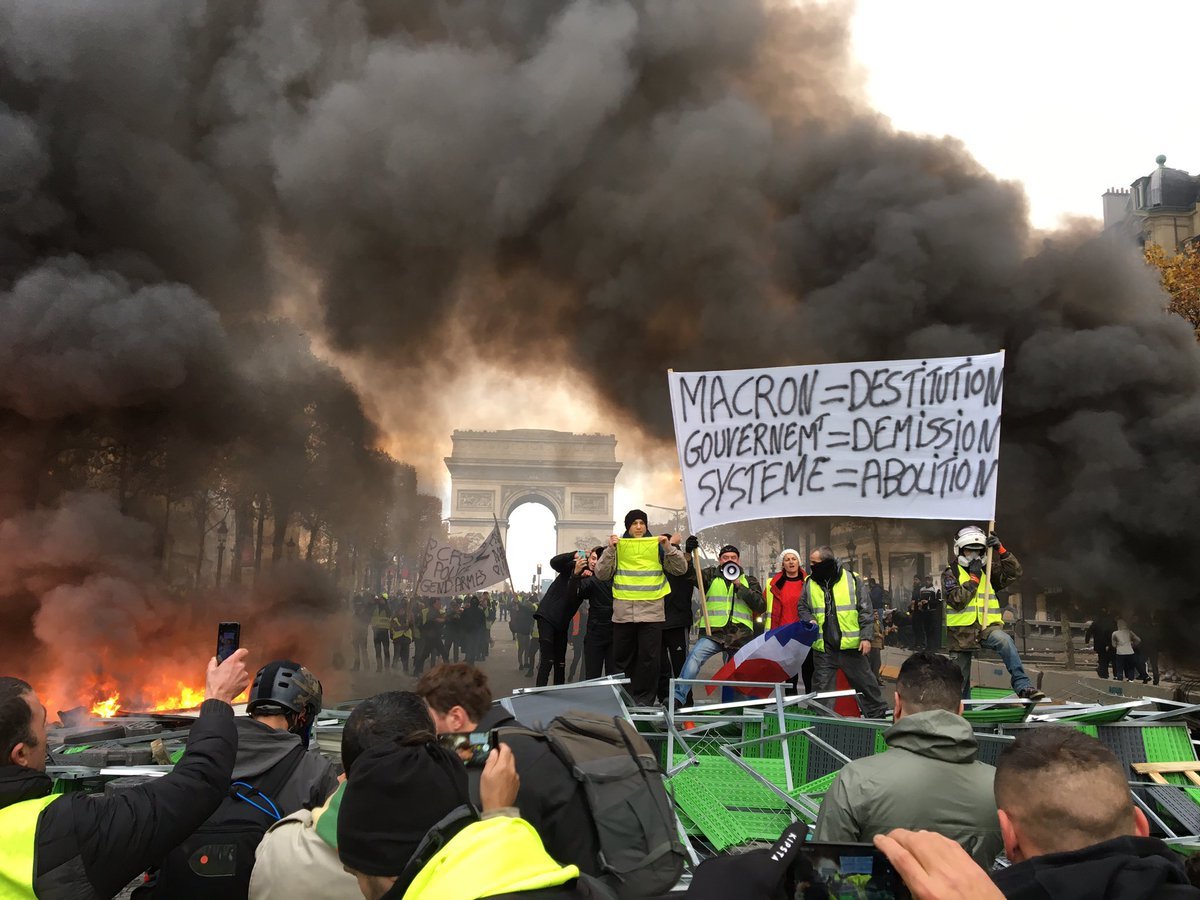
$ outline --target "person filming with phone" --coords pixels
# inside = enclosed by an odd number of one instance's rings
[[[514,735],[503,740],[511,749],[522,781],[516,804],[522,815],[540,834],[551,856],[563,863],[571,863],[587,874],[598,874],[596,838],[581,784],[547,744],[529,737]],[[430,670],[418,682],[415,691],[425,699],[439,735],[476,735],[475,745],[482,746],[488,742],[481,736],[498,728],[521,725],[501,705],[494,705],[487,675],[477,668],[461,664],[445,664]],[[468,772],[470,794],[474,802],[480,803],[480,768],[470,768]]]
[[[0,895],[7,898],[62,897],[111,897],[196,830],[227,797],[237,749],[232,701],[250,684],[244,661],[248,651],[240,648],[219,665],[215,656],[209,661],[205,678],[205,699],[189,735],[186,751],[171,773],[114,794],[52,793],[53,781],[45,774],[47,747],[47,712],[33,687],[19,677],[0,677]]]
[[[535,684],[539,687],[547,686],[553,673],[553,684],[558,685],[565,683],[566,657],[571,621],[582,603],[579,588],[588,560],[586,551],[571,551],[554,556],[549,563],[557,574],[540,603],[534,616],[540,652],[540,659]]]

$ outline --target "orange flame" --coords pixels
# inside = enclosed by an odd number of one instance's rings
[[[167,711],[192,709],[198,707],[205,699],[204,690],[194,688],[178,680],[173,688],[165,686],[153,692],[143,692],[140,702],[131,702],[129,709],[136,711]],[[104,699],[95,701],[90,708],[91,715],[103,718],[113,717],[119,711],[126,708],[121,699],[121,692],[115,691]]]
[[[91,707],[91,714],[98,717],[107,718],[114,716],[116,712],[120,709],[120,693],[116,692],[104,700],[96,703]]]

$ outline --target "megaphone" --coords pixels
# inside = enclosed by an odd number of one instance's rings
[[[730,582],[735,582],[739,580],[742,574],[742,569],[737,562],[731,560],[720,566],[720,572],[723,578]]]

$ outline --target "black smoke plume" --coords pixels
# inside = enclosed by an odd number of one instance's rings
[[[54,390],[23,384],[20,357],[0,361],[0,371],[17,373],[0,395],[11,416],[25,418],[6,454],[23,460],[50,408],[76,415],[158,396],[165,405],[205,368],[187,364],[222,343],[207,302],[227,330],[274,309],[282,293],[311,295],[329,341],[374,366],[420,422],[419,409],[447,371],[480,351],[500,362],[582,373],[616,411],[636,417],[648,435],[668,440],[670,426],[663,370],[961,354],[1008,349],[998,527],[1040,584],[1065,587],[1083,600],[1164,606],[1191,625],[1188,562],[1200,551],[1200,516],[1190,505],[1200,473],[1200,358],[1189,326],[1163,313],[1164,299],[1134,253],[1084,227],[1034,236],[1021,190],[986,173],[957,142],[901,135],[863,103],[849,49],[849,5],[711,0],[390,2],[366,0],[74,4],[0,0],[0,260],[8,304],[21,306],[53,276],[145,294],[130,317],[173,332],[172,348],[148,364],[132,342],[111,391],[69,391],[65,407]],[[69,366],[74,374],[95,363],[84,354]],[[199,309],[172,319],[168,305]],[[94,380],[73,374],[61,387]]]

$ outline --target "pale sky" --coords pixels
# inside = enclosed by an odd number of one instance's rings
[[[1030,198],[1031,220],[1036,227],[1053,228],[1068,216],[1100,217],[1100,195],[1111,186],[1124,186],[1155,168],[1155,156],[1166,153],[1169,165],[1195,173],[1200,170],[1200,68],[1195,47],[1200,36],[1200,0],[1158,0],[1152,3],[1056,0],[985,3],[974,0],[859,0],[854,25],[855,52],[865,71],[870,102],[901,130],[959,138],[984,166],[1003,178],[1022,182]],[[627,508],[644,504],[683,505],[672,458],[653,473],[638,466],[637,456],[615,422],[571,423],[560,421],[458,422],[456,427],[545,427],[591,431],[618,431],[618,457],[627,463],[618,483],[614,509],[619,520]],[[517,588],[528,588],[536,561],[547,562],[554,549],[553,516],[544,508],[527,504],[511,516],[509,558]],[[587,408],[588,389],[581,385],[570,388]],[[448,475],[439,492],[449,502]]]
[[[1168,165],[1195,173],[1200,169],[1200,70],[1196,48],[1200,33],[1200,4],[1194,0],[1163,0],[1144,4],[1117,0],[1052,0],[987,3],[970,0],[859,0],[854,25],[855,53],[867,72],[870,101],[901,130],[958,137],[985,167],[1004,178],[1021,181],[1029,195],[1033,225],[1053,228],[1064,215],[1100,216],[1100,195],[1111,186],[1124,186],[1155,168],[1155,156],[1166,153]]]

